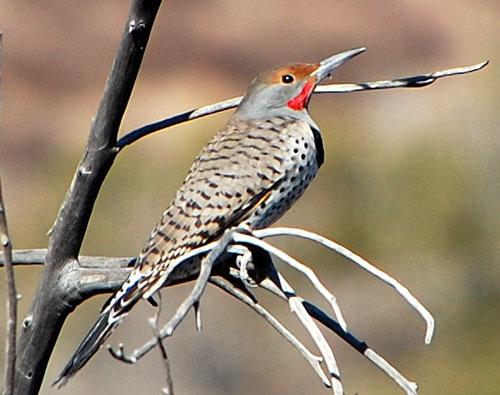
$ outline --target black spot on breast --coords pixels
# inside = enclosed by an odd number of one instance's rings
[[[200,195],[203,199],[208,200],[210,199],[210,196],[203,191],[201,191]]]

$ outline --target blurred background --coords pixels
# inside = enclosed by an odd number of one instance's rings
[[[123,133],[166,116],[242,94],[250,80],[265,68],[293,61],[315,61],[351,47],[366,46],[368,51],[340,68],[333,78],[337,82],[360,82],[406,76],[490,60],[490,65],[479,73],[440,80],[427,88],[315,96],[310,103],[310,112],[323,132],[327,161],[301,201],[279,223],[305,228],[335,239],[401,280],[430,310],[438,321],[435,337],[430,347],[423,346],[424,324],[420,318],[395,292],[341,258],[312,243],[282,238],[275,243],[312,267],[337,297],[352,331],[392,363],[408,378],[419,383],[421,394],[498,394],[500,385],[500,125],[499,108],[500,2],[488,0],[436,1],[427,0],[321,1],[309,2],[289,0],[241,2],[166,1],[159,13],[122,129]],[[128,12],[128,2],[105,1],[97,2],[0,1],[0,29],[4,32],[2,133],[0,143],[0,167],[14,248],[46,248],[47,236],[81,154]],[[202,301],[203,331],[197,334],[191,315],[167,343],[178,394],[329,394],[299,353],[252,311],[210,285]],[[172,128],[137,142],[119,155],[100,193],[81,253],[92,255],[133,256],[139,252],[150,231],[182,181],[195,155],[229,116],[227,112]],[[57,391],[49,386],[95,318],[107,295],[89,300],[68,318],[49,365],[41,394],[118,394],[159,393],[165,382],[159,351],[154,351],[136,366],[118,363],[103,349],[65,389]],[[328,334],[342,372],[346,394],[401,394],[401,390],[384,374],[332,334]],[[151,337],[147,319],[155,310],[142,303],[108,341],[114,345],[123,341],[129,351]],[[16,268],[21,320],[29,306],[41,272],[40,267]],[[314,347],[285,304],[261,292],[258,298],[308,345]],[[301,294],[327,308],[303,277],[280,264],[281,269]],[[164,321],[191,289],[188,285],[164,290]],[[5,304],[0,302],[0,318],[5,316]],[[1,340],[0,365],[5,357]],[[4,339],[4,325],[0,325],[0,337]]]

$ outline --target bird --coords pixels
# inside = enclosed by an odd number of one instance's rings
[[[251,82],[238,107],[222,129],[209,141],[195,160],[182,185],[150,235],[129,276],[103,307],[97,321],[82,341],[53,384],[61,387],[81,369],[99,349],[139,299],[149,299],[162,287],[194,279],[199,274],[201,258],[196,256],[169,271],[169,266],[177,259],[197,248],[217,240],[228,228],[244,226],[252,230],[268,227],[280,218],[299,198],[316,175],[325,158],[321,132],[308,111],[308,105],[315,87],[336,68],[366,49],[354,48],[331,56],[318,63],[298,63],[275,67],[260,74]]]

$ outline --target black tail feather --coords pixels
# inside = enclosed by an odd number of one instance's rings
[[[68,382],[88,361],[100,348],[112,332],[115,327],[120,323],[120,319],[109,322],[109,318],[111,310],[109,308],[102,312],[97,321],[84,339],[80,344],[69,361],[68,362],[52,385],[56,385],[60,388]]]

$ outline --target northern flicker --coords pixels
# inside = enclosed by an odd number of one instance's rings
[[[280,218],[303,193],[315,176],[325,157],[320,130],[308,113],[308,103],[316,85],[336,68],[366,49],[357,48],[334,55],[318,63],[292,64],[274,68],[260,74],[253,80],[239,106],[227,123],[209,142],[196,159],[180,189],[152,232],[129,277],[103,308],[97,321],[77,349],[54,383],[65,384],[94,354],[140,298],[147,298],[163,286],[190,280],[199,274],[200,256],[185,262],[174,270],[165,278],[164,274],[173,260],[194,249],[217,239],[230,227],[244,225],[252,229],[267,227]]]

